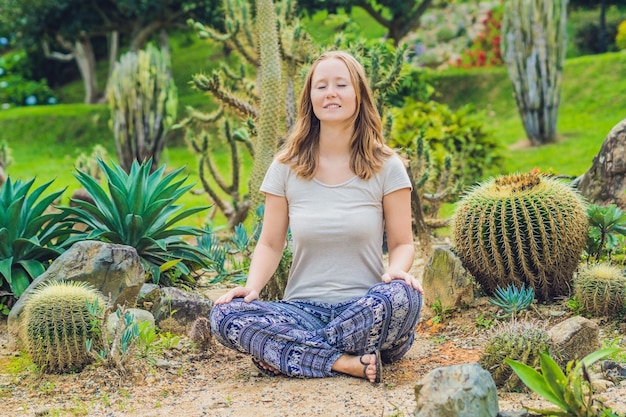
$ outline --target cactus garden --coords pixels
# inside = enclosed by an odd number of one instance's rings
[[[492,385],[501,415],[564,415],[576,417],[626,417],[626,171],[624,158],[626,91],[626,7],[616,0],[597,3],[580,0],[528,1],[406,1],[208,0],[172,2],[111,2],[92,15],[73,0],[45,2],[0,0],[0,416],[342,416],[421,417],[423,382],[431,375],[469,364],[478,366]],[[356,378],[297,379],[263,373],[248,357],[217,344],[207,319],[215,300],[230,288],[245,283],[263,222],[263,196],[258,190],[269,164],[293,128],[304,72],[321,50],[346,49],[364,64],[388,144],[402,156],[411,184],[411,213],[416,255],[410,273],[423,281],[424,305],[412,347],[399,362],[384,365],[382,382],[374,385]],[[266,301],[282,299],[294,253],[290,230],[277,269],[259,296]],[[431,406],[464,382],[434,377],[439,394],[426,399]]]

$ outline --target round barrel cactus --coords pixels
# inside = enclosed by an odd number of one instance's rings
[[[622,310],[626,302],[626,278],[621,268],[605,263],[600,263],[588,266],[581,269],[574,280],[574,294],[585,312],[594,316],[605,316],[616,317]]]
[[[577,192],[559,180],[532,173],[501,176],[491,179],[475,187],[462,197],[455,212],[453,228],[454,249],[465,267],[489,295],[493,295],[498,286],[505,288],[509,285],[532,287],[539,301],[550,301],[557,297],[569,295],[574,272],[577,268],[588,235],[588,221],[585,204]]]
[[[551,339],[544,325],[534,321],[514,321],[504,322],[491,329],[482,355],[479,360],[481,367],[490,372],[497,387],[506,389],[510,391],[516,391],[521,389],[525,386],[504,359],[510,359],[521,362],[533,368],[538,368],[540,360],[539,353],[550,352],[552,348]]]
[[[99,325],[88,310],[88,304],[92,304],[97,301],[100,306],[104,307],[106,303],[100,292],[83,282],[75,281],[70,282],[60,281],[52,281],[38,287],[25,302],[21,323],[21,338],[33,362],[46,372],[53,373],[61,373],[79,371],[93,360],[86,347],[87,340],[91,339],[94,347],[101,345],[101,330],[94,327]]]

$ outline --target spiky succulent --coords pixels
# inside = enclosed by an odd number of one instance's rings
[[[46,372],[55,373],[62,373],[74,371],[79,371],[93,360],[87,349],[88,339],[96,347],[101,346],[101,329],[96,329],[97,323],[92,320],[88,305],[99,299],[99,305],[106,305],[103,296],[95,289],[83,282],[77,281],[51,281],[36,288],[26,300],[21,321],[21,338],[33,362]]]
[[[587,238],[588,222],[585,206],[577,192],[559,180],[532,173],[496,177],[475,187],[461,199],[456,209],[453,228],[454,236],[454,248],[462,263],[491,296],[499,285],[504,288],[509,285],[520,286],[524,284],[534,290],[539,301],[550,301],[557,297],[569,295],[573,274],[577,267]]]
[[[551,351],[551,340],[544,325],[534,321],[522,321],[515,320],[508,322],[503,322],[491,329],[484,351],[479,361],[482,368],[490,372],[497,387],[515,391],[524,386],[504,359],[510,359],[521,362],[533,368],[539,365],[540,358],[539,354]]]
[[[616,266],[605,263],[599,263],[582,268],[577,275],[574,281],[574,294],[576,298],[581,305],[583,311],[594,316],[608,316],[613,317],[622,311],[626,302],[626,278],[622,269]]]
[[[535,295],[533,288],[526,288],[524,284],[522,284],[521,289],[513,285],[508,285],[505,290],[499,286],[497,287],[493,298],[489,298],[489,302],[501,308],[505,312],[505,316],[514,316],[519,312],[529,307],[534,300]]]

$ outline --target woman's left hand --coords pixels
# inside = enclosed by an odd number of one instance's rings
[[[383,282],[389,283],[393,280],[402,280],[408,285],[412,286],[416,290],[423,294],[424,291],[419,280],[410,274],[404,271],[387,271],[382,277]]]

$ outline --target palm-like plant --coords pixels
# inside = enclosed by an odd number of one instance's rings
[[[210,267],[208,257],[204,250],[187,243],[181,236],[197,236],[203,233],[202,229],[188,226],[176,225],[180,221],[208,207],[195,207],[178,212],[183,207],[174,203],[194,185],[183,185],[188,177],[176,180],[183,167],[164,175],[165,165],[151,173],[152,159],[140,164],[135,160],[128,174],[117,164],[108,165],[99,159],[98,164],[105,176],[109,193],[90,175],[81,171],[76,171],[75,176],[93,200],[95,204],[73,198],[74,207],[63,207],[64,211],[72,215],[71,222],[86,224],[85,232],[77,232],[69,241],[96,240],[135,247],[145,270],[154,283],[162,283],[166,285],[174,285],[181,282],[194,283],[193,273],[200,269]]]
[[[31,192],[35,179],[27,181],[18,180],[13,182],[10,177],[0,188],[0,290],[10,291],[14,297],[19,298],[24,291],[37,276],[44,272],[48,263],[60,255],[64,251],[62,243],[69,234],[69,225],[63,222],[66,214],[58,211],[47,211],[51,204],[65,191],[61,190],[48,195],[43,195],[52,182],[48,182],[36,188]]]

